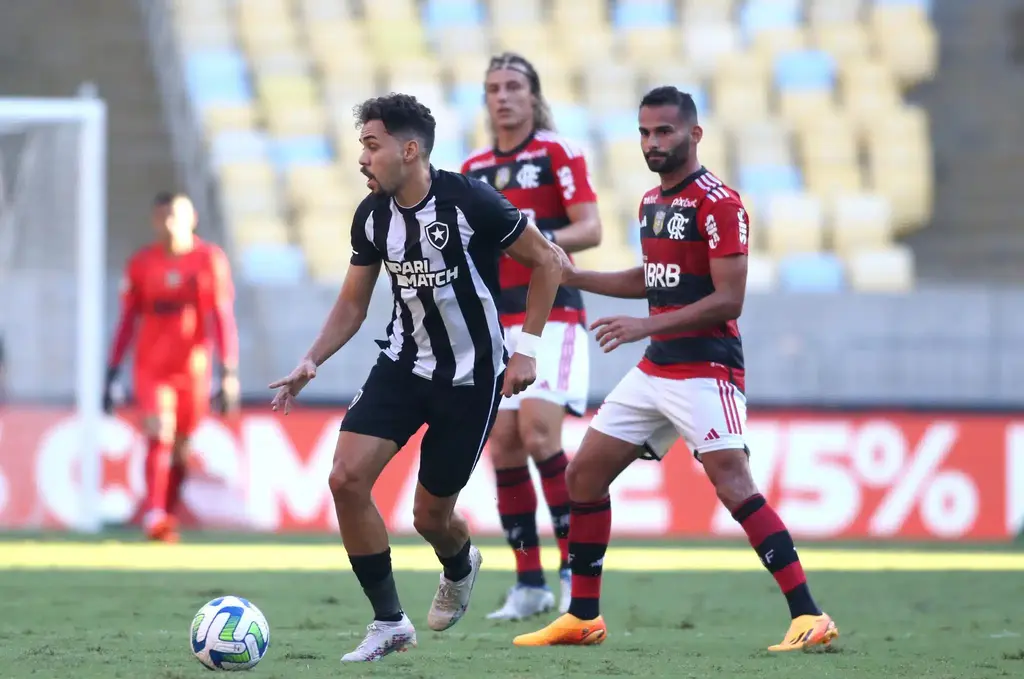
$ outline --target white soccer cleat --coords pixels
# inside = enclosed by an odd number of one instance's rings
[[[571,570],[567,568],[560,571],[559,575],[560,585],[560,590],[559,613],[563,614],[567,613],[571,603],[572,595],[571,582],[572,584],[572,577]]]
[[[417,646],[416,632],[409,618],[403,614],[402,620],[395,622],[380,621],[376,620],[367,626],[367,635],[355,650],[342,656],[340,662],[372,662],[377,661],[389,654],[397,652],[403,652]]]
[[[546,587],[526,586],[518,584],[509,589],[507,597],[502,607],[486,616],[489,620],[518,621],[549,611],[554,608],[555,598],[550,589]]]
[[[451,627],[461,619],[468,608],[473,588],[482,564],[482,556],[477,546],[471,546],[469,554],[471,569],[469,575],[457,582],[450,581],[441,573],[439,586],[427,617],[428,626],[435,631],[443,631]]]

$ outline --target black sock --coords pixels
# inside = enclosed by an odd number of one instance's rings
[[[393,576],[391,560],[391,552],[390,548],[384,552],[370,555],[348,556],[353,570],[374,610],[374,618],[379,621],[396,622],[402,619],[403,614]]]
[[[443,567],[445,578],[450,581],[455,582],[461,581],[471,573],[472,569],[469,553],[472,542],[468,539],[456,555],[449,557],[437,556]]]

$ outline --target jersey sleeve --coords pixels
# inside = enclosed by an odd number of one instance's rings
[[[474,233],[479,234],[496,247],[504,250],[511,246],[521,235],[527,226],[528,221],[521,211],[509,202],[505,196],[485,182],[469,178],[471,198],[468,204],[470,210],[466,216]]]
[[[368,266],[376,264],[382,260],[382,256],[367,234],[367,224],[372,217],[373,209],[372,197],[368,197],[360,203],[354,214],[351,229],[351,247],[352,253],[350,263],[357,266]]]
[[[128,261],[119,283],[119,296],[121,304],[123,310],[138,310],[141,305],[142,297],[141,274],[141,254],[137,254]]]
[[[698,226],[708,245],[710,257],[724,257],[741,254],[748,255],[749,218],[739,198],[731,198],[714,202],[706,199],[705,204],[709,206],[698,220]]]
[[[224,251],[220,247],[212,246],[209,263],[212,285],[212,301],[214,307],[230,306],[234,304],[235,292],[229,261]]]
[[[548,153],[551,159],[552,169],[558,183],[563,206],[568,207],[579,204],[596,202],[597,198],[592,186],[589,169],[582,150],[567,142],[558,142],[550,144]]]

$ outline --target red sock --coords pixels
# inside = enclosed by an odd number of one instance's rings
[[[569,540],[570,564],[572,572],[572,598],[569,613],[582,620],[592,620],[600,615],[599,606],[603,561],[610,538],[611,526],[611,510],[610,497],[594,503],[572,503]]]
[[[518,583],[529,586],[543,586],[545,582],[541,564],[539,540],[536,524],[537,496],[527,466],[496,470],[497,481],[498,509],[507,541],[515,555]]]
[[[183,483],[186,477],[186,465],[172,463],[169,470],[169,475],[167,499],[167,510],[168,514],[173,514],[177,509],[180,502]]]
[[[170,469],[171,455],[170,446],[157,439],[149,439],[145,463],[146,499],[144,504],[145,512],[143,518],[144,522],[148,520],[146,515],[153,511],[167,513],[170,475]]]
[[[551,514],[555,534],[561,554],[561,561],[560,570],[568,569],[570,505],[565,476],[568,460],[564,452],[560,450],[557,454],[537,465],[542,481],[542,488]]]
[[[760,493],[747,499],[733,514],[734,519],[739,522],[766,569],[772,574],[786,598],[793,618],[803,615],[818,615],[822,612],[811,596],[804,572],[789,532],[779,516]]]

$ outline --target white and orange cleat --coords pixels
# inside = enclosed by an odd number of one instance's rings
[[[768,650],[774,652],[781,652],[797,650],[819,645],[828,645],[839,636],[839,631],[836,625],[829,615],[823,612],[819,615],[805,615],[794,618],[783,640],[778,644],[769,646]]]
[[[567,645],[596,645],[602,643],[607,635],[607,628],[602,616],[590,620],[582,620],[570,614],[566,613],[541,630],[531,633],[520,635],[514,638],[513,644],[521,647]]]

